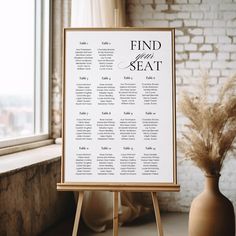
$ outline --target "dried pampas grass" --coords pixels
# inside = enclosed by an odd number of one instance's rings
[[[198,166],[206,175],[215,175],[220,173],[224,161],[229,151],[235,151],[234,142],[236,138],[236,76],[231,78],[219,89],[217,98],[213,102],[209,100],[211,97],[209,93],[210,88],[208,76],[203,76],[202,82],[197,90],[195,96],[184,91],[180,99],[178,109],[189,121],[189,123],[185,125],[185,129],[182,134],[182,138],[178,140],[178,149],[183,152],[186,160],[192,160],[196,166]]]

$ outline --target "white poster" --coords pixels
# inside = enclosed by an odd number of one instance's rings
[[[64,178],[64,182],[96,183],[174,183],[175,163],[175,96],[174,53],[173,30],[136,29],[115,29],[111,30],[101,29],[66,29],[65,34],[64,77],[64,132],[63,136]]]

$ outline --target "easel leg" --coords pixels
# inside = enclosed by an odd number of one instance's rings
[[[73,231],[72,236],[77,236],[78,229],[80,218],[82,205],[84,194],[84,192],[79,192],[79,196],[78,200],[76,213],[74,223]]]
[[[152,199],[154,208],[155,215],[157,227],[157,231],[159,236],[163,236],[163,228],[161,222],[160,210],[157,198],[157,193],[155,192],[151,192]]]
[[[113,195],[113,236],[118,236],[118,229],[119,225],[117,224],[119,224],[118,219],[118,202],[119,192],[114,192]]]

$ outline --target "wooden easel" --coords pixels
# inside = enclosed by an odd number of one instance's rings
[[[161,221],[160,210],[157,197],[157,193],[155,192],[151,192],[151,193],[153,204],[155,215],[157,227],[157,236],[163,236],[163,229]],[[119,196],[119,192],[113,192],[113,236],[118,236],[119,220],[118,204]],[[82,191],[80,191],[77,205],[76,213],[74,223],[72,236],[77,236],[77,235],[79,224],[81,213],[82,205],[84,196],[84,192]]]
[[[65,92],[66,78],[65,71],[67,67],[65,55],[66,51],[66,46],[69,46],[65,43],[68,35],[77,32],[82,32],[82,29],[70,28],[64,28],[63,69],[63,100],[64,98],[63,107],[63,143],[61,165],[61,182],[57,184],[57,191],[74,191],[79,193],[79,196],[72,236],[77,236],[82,206],[84,195],[84,191],[108,191],[113,192],[113,202],[114,206],[113,211],[113,224],[114,228],[113,235],[118,236],[119,218],[119,192],[150,192],[152,197],[157,227],[158,235],[163,236],[163,231],[161,222],[160,211],[157,198],[157,192],[177,192],[181,189],[177,182],[177,171],[176,148],[176,134],[175,123],[176,119],[175,114],[175,105],[173,106],[173,118],[172,122],[173,134],[173,162],[170,167],[173,171],[172,174],[172,178],[165,182],[147,182],[142,180],[141,182],[137,181],[130,182],[122,180],[120,182],[118,177],[115,182],[104,181],[106,182],[101,182],[96,180],[88,182],[87,181],[77,182],[73,176],[68,175],[69,178],[65,178],[65,151],[66,147],[65,145],[66,141],[65,134],[65,103]],[[157,29],[152,28],[136,29],[138,28],[131,29],[123,27],[119,28],[98,28],[94,29],[90,28],[83,28],[83,31],[92,31],[90,32],[105,31],[111,33],[120,31],[127,32],[131,31],[138,32],[156,31]],[[167,34],[168,38],[171,37],[172,73],[172,85],[175,85],[175,71],[174,36],[174,29],[167,29],[158,29],[158,31]],[[115,25],[119,26],[118,10],[115,10]],[[175,104],[175,89],[172,86],[172,97],[174,101],[172,105]],[[77,34],[72,37],[78,36],[82,34]]]
[[[119,215],[118,208],[119,196],[119,192],[113,192],[113,236],[118,236],[119,220]],[[151,192],[151,193],[153,204],[155,215],[157,227],[157,236],[163,236],[163,229],[161,221],[160,210],[157,197],[157,193],[155,192]],[[84,196],[84,192],[82,191],[80,191],[77,205],[76,213],[74,223],[73,231],[72,236],[77,236],[78,229],[80,218],[83,200]]]
[[[119,191],[115,191],[114,193],[113,191],[113,236],[118,236],[119,220]],[[160,209],[159,206],[156,192],[151,192],[151,196],[152,198],[155,215],[156,222],[157,228],[157,236],[163,236],[163,229],[161,221]],[[79,224],[81,213],[82,205],[84,196],[84,192],[80,190],[77,206],[75,218],[74,223],[72,236],[77,236]],[[114,12],[114,21],[115,27],[119,27],[120,24],[119,19],[119,9],[115,9]]]

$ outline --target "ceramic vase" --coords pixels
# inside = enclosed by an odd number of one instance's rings
[[[220,192],[219,187],[219,181],[220,175],[215,175],[211,176],[207,175],[209,176],[205,176],[205,184],[204,191],[194,199],[191,205],[189,217],[189,236],[235,236],[235,220],[234,209],[232,203]]]

